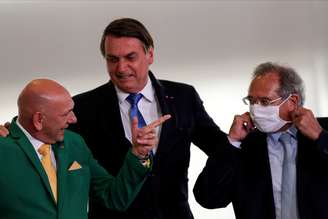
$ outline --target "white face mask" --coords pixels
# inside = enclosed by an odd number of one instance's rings
[[[263,106],[259,104],[256,104],[250,105],[250,116],[255,126],[261,131],[265,133],[270,133],[278,131],[278,130],[291,121],[286,121],[280,118],[279,114],[279,110],[280,106],[288,100],[290,96],[289,97],[285,99],[282,103],[276,106]]]

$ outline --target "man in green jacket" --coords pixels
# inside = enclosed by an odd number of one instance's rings
[[[0,218],[11,219],[87,219],[87,204],[90,197],[109,208],[124,211],[133,200],[142,185],[150,167],[148,155],[157,140],[153,129],[170,117],[165,116],[145,127],[139,129],[137,119],[133,120],[132,129],[134,145],[127,154],[124,163],[117,177],[110,176],[97,162],[92,156],[82,137],[77,134],[67,130],[68,125],[77,121],[73,111],[74,102],[66,89],[54,81],[46,79],[38,79],[30,82],[22,91],[18,100],[18,118],[14,118],[11,123],[8,136],[4,138],[0,136]],[[41,152],[42,145],[51,145],[48,156]],[[106,138],[106,136],[99,136],[99,138]],[[96,123],[93,128],[98,128]]]

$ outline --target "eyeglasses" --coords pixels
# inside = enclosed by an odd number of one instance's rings
[[[261,98],[256,98],[249,96],[247,96],[242,99],[245,104],[248,105],[252,105],[257,103],[263,106],[267,106],[271,105],[276,102],[282,99],[282,97],[280,97],[276,99],[272,100],[268,98],[265,97]]]

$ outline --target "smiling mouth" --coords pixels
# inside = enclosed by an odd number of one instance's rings
[[[118,74],[116,75],[118,79],[123,80],[132,78],[134,76],[131,74]]]

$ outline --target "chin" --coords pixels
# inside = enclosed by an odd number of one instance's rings
[[[64,140],[64,134],[57,136],[56,141],[56,142],[60,142]]]
[[[127,86],[123,86],[119,87],[121,90],[127,93],[136,93],[140,90],[137,89],[133,86],[125,85]]]

